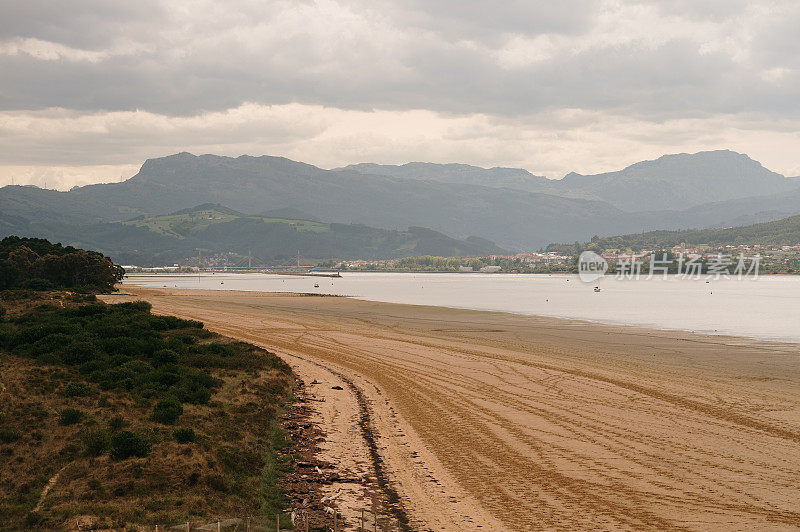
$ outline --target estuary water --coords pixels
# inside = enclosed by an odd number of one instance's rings
[[[123,283],[144,286],[192,289],[280,292],[303,292],[349,296],[364,300],[485,310],[586,320],[605,323],[691,331],[700,333],[733,335],[779,341],[800,342],[800,276],[762,276],[758,278],[706,280],[683,279],[676,277],[632,280],[607,276],[591,284],[582,283],[575,275],[377,273],[344,273],[341,278],[334,278],[244,273],[128,275]]]

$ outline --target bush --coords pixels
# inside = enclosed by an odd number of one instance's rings
[[[68,408],[61,411],[59,415],[59,423],[62,425],[70,425],[75,424],[82,420],[85,414],[80,410],[72,408]]]
[[[149,302],[140,300],[139,301],[127,302],[116,304],[115,307],[123,311],[128,311],[141,312],[150,313],[152,306]]]
[[[156,366],[161,366],[167,364],[173,364],[178,362],[178,357],[176,352],[167,348],[162,350],[156,351],[153,355],[153,364]]]
[[[21,433],[17,430],[10,428],[4,427],[0,429],[0,442],[5,443],[13,443],[21,438]]]
[[[52,282],[46,279],[38,278],[33,278],[25,281],[21,284],[21,288],[29,290],[40,291],[45,291],[52,290],[57,288]]]
[[[65,397],[83,397],[88,395],[91,393],[91,389],[86,385],[82,383],[77,383],[73,382],[64,387],[61,391],[61,395]]]
[[[173,424],[183,413],[183,407],[179,402],[172,400],[161,400],[154,408],[152,417],[154,421],[164,424]]]
[[[123,428],[126,424],[125,420],[119,416],[115,416],[109,420],[108,424],[110,429],[115,432]]]
[[[150,444],[141,436],[131,431],[126,430],[115,434],[111,439],[111,457],[117,460],[121,460],[133,457],[144,457],[148,455],[150,450]]]
[[[91,456],[99,456],[108,450],[111,444],[111,437],[108,431],[104,429],[97,429],[93,430],[88,430],[81,435],[82,442],[87,454]]]
[[[196,437],[194,430],[191,428],[178,428],[174,433],[174,438],[178,443],[183,444],[194,442]]]
[[[94,344],[86,341],[73,341],[73,342],[61,350],[60,355],[62,360],[69,365],[79,365],[94,360],[98,353]]]

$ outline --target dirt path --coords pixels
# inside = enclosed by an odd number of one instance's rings
[[[210,292],[131,288],[124,289],[152,302],[155,310],[203,320],[209,328],[317,363],[349,380],[369,401],[380,456],[415,530],[656,529],[800,529],[800,349],[797,345],[760,343],[729,337],[712,337],[492,313],[375,303],[344,299],[241,292]],[[365,444],[353,425],[358,416],[354,405],[342,416],[327,420],[346,435],[330,441],[332,455],[344,455]],[[352,460],[370,461],[363,453]]]

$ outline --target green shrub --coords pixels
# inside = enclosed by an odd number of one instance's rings
[[[70,425],[75,424],[81,421],[84,417],[84,413],[80,410],[72,408],[68,408],[61,411],[59,415],[59,424],[64,425]]]
[[[152,306],[149,302],[140,300],[138,301],[120,303],[114,306],[118,309],[122,311],[131,311],[149,313],[151,310]]]
[[[133,457],[144,457],[148,455],[150,450],[150,444],[141,436],[131,431],[126,430],[117,433],[111,439],[111,457],[117,460],[121,460]]]
[[[154,366],[162,366],[166,364],[174,364],[178,362],[178,357],[176,352],[172,350],[168,349],[162,349],[154,353],[152,358]]]
[[[98,350],[92,342],[78,340],[73,342],[62,349],[59,354],[64,363],[70,365],[79,365],[94,360],[98,354]]]
[[[20,439],[22,435],[19,431],[11,428],[6,427],[2,427],[0,430],[0,442],[5,443],[12,443]]]
[[[84,397],[90,394],[91,390],[86,384],[73,382],[74,383],[70,383],[61,390],[61,395],[65,397]]]
[[[192,428],[180,428],[174,431],[174,437],[178,443],[183,444],[190,443],[195,441],[196,435]]]
[[[163,400],[158,402],[154,408],[152,417],[154,421],[164,424],[173,424],[183,413],[183,407],[179,402],[172,400]]]
[[[25,289],[37,291],[43,291],[52,290],[57,288],[52,282],[46,279],[38,278],[33,278],[25,281],[21,284],[21,288]]]
[[[104,429],[86,430],[81,436],[82,443],[87,454],[91,456],[99,456],[108,450],[111,444],[111,437],[108,431]]]
[[[117,431],[124,427],[127,423],[123,418],[119,416],[115,416],[109,420],[108,427],[113,431]]]

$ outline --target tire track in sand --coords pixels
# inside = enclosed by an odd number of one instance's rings
[[[798,472],[800,468],[800,350],[795,346],[755,343],[742,340],[620,328],[501,314],[371,303],[344,299],[246,293],[176,292],[135,289],[154,303],[156,310],[194,317],[228,334],[299,355],[337,369],[361,389],[371,404],[378,433],[376,448],[396,486],[414,529],[452,530],[621,529],[800,529]]]

